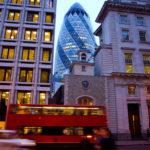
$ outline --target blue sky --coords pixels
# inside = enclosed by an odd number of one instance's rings
[[[89,15],[93,29],[93,31],[95,31],[99,25],[98,23],[95,23],[96,18],[105,0],[57,0],[57,5],[56,22],[55,39],[55,47],[57,46],[57,42],[59,33],[63,20],[64,16],[69,9],[73,4],[77,2],[81,4],[85,10]],[[97,43],[98,45],[98,39],[96,39]]]

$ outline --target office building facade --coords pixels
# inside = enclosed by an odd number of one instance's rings
[[[99,38],[101,43],[98,49],[95,54],[95,72],[97,76],[105,76],[105,85],[104,89],[105,95],[105,102],[107,109],[108,120],[108,124],[114,135],[119,139],[146,138],[147,130],[149,128],[150,120],[150,54],[150,8],[149,1],[143,0],[107,0],[104,4],[97,17],[96,22],[101,23],[100,27],[94,32]]]
[[[56,0],[0,0],[0,104],[7,106],[7,105],[11,103],[22,104],[48,104],[48,99],[51,89],[51,77],[53,58],[54,38],[56,10]]]

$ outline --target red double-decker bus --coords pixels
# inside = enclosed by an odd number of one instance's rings
[[[61,146],[59,145],[68,146],[73,146],[73,147],[77,146],[90,145],[89,143],[93,143],[93,128],[98,127],[105,127],[107,126],[106,115],[105,107],[103,106],[77,106],[55,105],[35,105],[11,104],[8,109],[7,117],[6,122],[6,129],[15,130],[17,130],[19,135],[24,138],[31,139],[35,140],[37,143],[37,145],[42,145],[42,146],[47,144],[51,146]]]

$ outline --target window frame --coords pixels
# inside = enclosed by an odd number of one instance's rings
[[[40,83],[46,83],[44,84],[49,83],[50,83],[50,70],[46,69],[41,69],[41,70]],[[48,73],[48,77],[46,82],[43,82],[42,79],[42,72],[44,72],[44,71]]]
[[[43,40],[43,42],[49,43],[53,42],[53,31],[48,29],[44,29]],[[45,33],[48,32],[50,33],[50,41],[46,41],[45,39],[46,37]]]
[[[133,59],[133,53],[125,52],[127,53],[124,53],[125,67],[125,72],[128,73],[134,73]],[[132,72],[127,72],[127,67],[128,67],[131,66],[132,68]],[[131,56],[131,60],[130,58],[126,59],[126,55],[130,55]]]
[[[129,96],[136,96],[137,92],[137,86],[133,84],[132,84],[128,85],[128,86],[127,90],[128,88],[128,93],[127,91],[128,95]],[[135,88],[134,93],[129,93],[129,87],[136,87]]]
[[[27,14],[26,18],[26,22],[35,23],[39,23],[40,16],[40,12],[38,11],[27,11],[26,16]],[[38,15],[38,21],[36,22],[33,21],[35,13],[36,14]],[[32,16],[32,21],[28,20],[28,15],[31,14]]]
[[[20,21],[21,12],[18,10],[13,10],[9,9],[8,12],[7,17],[7,21],[11,21],[18,22]],[[10,13],[14,13],[13,20],[9,20],[9,17]],[[15,20],[15,14],[18,13],[19,13],[19,20]]]
[[[41,4],[41,0],[40,1],[39,5],[35,5],[35,3],[39,0],[34,0],[34,4],[30,4],[30,1],[32,0],[28,0],[28,4],[31,6],[40,6]]]
[[[122,29],[121,32],[121,40],[124,41],[130,41],[130,33],[129,29]],[[129,37],[125,39],[124,37],[123,39],[123,32],[128,32],[128,33],[127,37]]]
[[[12,81],[12,68],[10,68],[0,67],[0,71],[2,68],[4,71],[4,75],[2,80],[0,80],[0,81],[4,81],[8,82]],[[10,80],[6,80],[6,76],[7,72],[9,72],[10,69],[11,71]]]
[[[140,16],[136,16],[136,25],[141,26],[145,25],[144,24],[144,17]],[[139,19],[142,18],[143,22],[142,24],[138,24],[138,17]]]
[[[13,60],[15,55],[15,51],[15,47],[10,47],[12,46],[8,47],[4,46],[2,48],[1,59],[6,59]],[[7,54],[7,58],[2,58],[3,54],[4,47],[5,48],[9,49],[8,50]],[[8,56],[9,58],[10,49],[13,49],[14,50],[13,53],[13,59],[9,59]]]
[[[4,33],[4,39],[7,40],[15,40],[15,42],[18,38],[18,28],[12,27],[6,27]],[[16,36],[17,37],[13,39],[11,38],[12,34],[12,31],[16,31],[15,30],[17,31]],[[6,32],[7,30],[11,30],[10,38],[6,38]]]
[[[35,47],[23,47],[22,50],[21,60],[26,61],[34,61],[35,59]],[[23,56],[24,50],[27,50],[28,52],[27,60],[23,59]],[[30,58],[30,51],[34,50],[32,51],[34,51],[34,59],[32,60],[28,59]]]
[[[27,101],[29,101],[25,99],[25,94],[30,93],[30,103],[19,103],[22,104],[31,104],[32,92],[30,91],[22,91],[18,90],[17,93],[17,105],[18,103],[18,93],[23,93],[23,95],[22,100],[25,101],[23,100]]]
[[[139,31],[139,40],[140,40],[140,42],[146,42],[147,41],[147,37],[146,36],[147,34],[146,34],[146,31]],[[143,34],[144,35],[144,40],[142,40],[143,37],[141,37],[141,34]],[[144,34],[143,33],[144,33]]]
[[[19,78],[19,82],[21,82],[32,83],[33,81],[33,69],[31,68],[22,68],[20,69]],[[25,75],[26,73],[25,77],[25,81],[21,81],[21,71],[26,71],[26,72]],[[32,71],[32,77],[31,82],[28,82],[27,80],[29,71]]]
[[[54,22],[54,14],[51,12],[46,12],[45,14],[45,18],[44,23],[47,24],[53,24]],[[46,22],[47,19],[47,15],[51,15],[52,16],[52,20],[51,18],[52,22]]]
[[[128,15],[124,14],[120,14],[120,24],[128,24]],[[122,22],[121,17],[126,17],[126,22]]]
[[[24,37],[23,41],[24,40],[27,41],[31,41],[36,42],[37,40],[38,33],[38,29],[34,28],[36,29],[32,28],[33,29],[29,28],[25,28]],[[26,35],[26,31],[30,31],[30,39],[29,40],[24,38],[26,37]],[[35,40],[31,40],[31,39],[33,32],[36,32],[36,39]]]

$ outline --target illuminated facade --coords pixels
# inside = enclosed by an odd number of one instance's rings
[[[50,93],[51,89],[51,76],[53,51],[54,39],[55,20],[56,6],[56,0],[0,0],[0,107],[5,106],[10,103],[27,104],[48,104],[48,97]]]
[[[78,52],[79,50],[86,51],[90,51],[92,57],[93,53],[94,55],[96,45],[92,30],[91,23],[90,25],[90,20],[88,15],[79,3],[75,3],[69,10],[66,14],[61,28],[58,40],[55,58],[55,74],[62,76],[65,74],[66,70],[68,70],[72,62],[74,62],[78,61]]]
[[[101,44],[95,54],[95,73],[97,76],[101,76],[105,77],[105,85],[104,89],[108,120],[108,125],[112,132],[119,140],[124,139],[131,139],[146,138],[147,128],[149,128],[150,122],[150,46],[149,48],[150,42],[150,1],[148,0],[109,0],[104,3],[103,7],[99,13],[97,17],[96,22],[100,23],[99,28],[94,32],[99,38]]]

